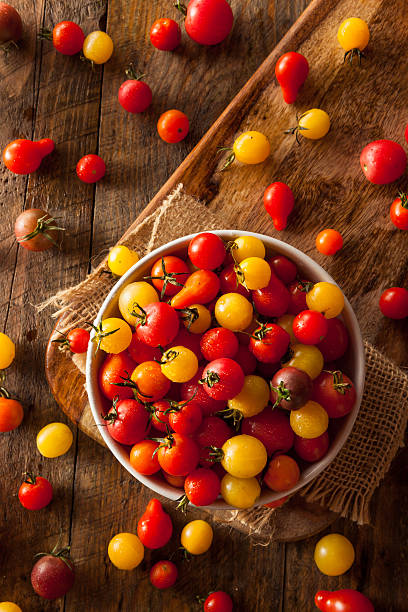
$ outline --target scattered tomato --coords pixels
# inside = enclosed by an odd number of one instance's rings
[[[84,354],[87,350],[90,338],[90,334],[89,331],[82,328],[75,328],[71,330],[66,334],[63,334],[59,337],[51,341],[59,344],[61,348],[67,346],[72,353],[79,354]]]
[[[81,181],[89,184],[93,184],[105,176],[106,168],[105,162],[103,160],[100,156],[93,154],[88,154],[81,158],[78,162],[76,168],[76,172],[78,177]]]
[[[25,139],[18,139],[13,141],[7,145],[3,152],[3,159],[4,163],[9,170],[14,173],[23,175],[35,172],[39,167],[44,157],[48,155],[55,149],[55,142],[47,137],[37,141],[33,141]]]
[[[20,501],[23,507],[30,510],[39,510],[44,508],[51,502],[53,495],[53,489],[51,483],[46,478],[39,476],[35,476],[26,472],[24,481],[19,488],[18,495]]]
[[[248,131],[241,134],[234,142],[232,149],[227,147],[220,149],[223,150],[230,151],[222,170],[226,169],[236,160],[244,164],[252,165],[264,162],[270,154],[270,145],[269,141],[265,135],[257,131]]]
[[[181,535],[181,544],[188,553],[195,555],[199,555],[208,551],[211,546],[213,539],[213,529],[206,521],[200,520],[195,520],[186,524],[183,529]]]
[[[294,103],[297,97],[299,90],[307,78],[309,71],[309,65],[306,59],[302,54],[295,52],[288,52],[279,58],[275,66],[275,75],[281,87],[284,100],[288,105]]]
[[[54,246],[58,246],[57,241],[59,235],[59,231],[63,231],[63,228],[57,226],[54,218],[47,212],[41,209],[32,208],[24,211],[18,216],[15,222],[14,230],[16,238],[19,244],[27,250],[39,252],[47,250]]]
[[[131,570],[138,566],[143,561],[144,555],[144,547],[137,535],[130,533],[123,532],[115,535],[110,541],[108,547],[108,555],[114,566],[121,570]]]
[[[40,37],[45,39],[52,40],[54,48],[63,55],[71,56],[77,54],[82,50],[85,37],[82,28],[74,22],[70,21],[62,21],[55,26],[52,31],[44,28],[40,30]]]
[[[364,594],[352,589],[342,589],[335,591],[318,591],[315,596],[315,603],[318,609],[324,612],[375,612],[374,607],[370,600]]]
[[[152,91],[148,84],[142,81],[145,75],[137,75],[132,64],[126,71],[127,80],[121,84],[118,93],[118,100],[121,106],[127,111],[133,114],[143,113],[151,104],[152,100]]]
[[[383,315],[392,319],[403,319],[408,317],[408,290],[401,287],[393,287],[385,290],[381,295],[379,303],[380,309]]]
[[[399,229],[404,230],[408,230],[408,199],[407,194],[400,192],[398,197],[392,202],[390,209],[390,217],[393,224]]]
[[[153,46],[160,50],[167,51],[172,51],[179,46],[181,39],[181,31],[179,25],[173,20],[169,18],[160,18],[155,21],[151,27],[149,37]]]
[[[162,114],[159,119],[157,125],[158,134],[163,141],[167,143],[177,143],[183,140],[187,135],[189,131],[189,121],[187,116],[181,111],[173,109]]]
[[[372,183],[381,185],[393,182],[402,176],[405,171],[407,163],[407,157],[403,148],[397,143],[390,140],[384,139],[371,142],[362,150],[360,157],[360,165],[367,179]]]
[[[24,417],[24,412],[21,404],[18,400],[12,399],[6,389],[0,386],[0,432],[8,432],[17,428],[21,423]]]
[[[22,21],[20,15],[15,8],[3,2],[0,2],[0,44],[3,49],[6,50],[12,45],[17,43],[21,39],[23,28]]]
[[[232,612],[233,608],[233,603],[231,598],[226,592],[222,591],[215,591],[210,593],[207,597],[204,602],[204,612]]]
[[[345,52],[344,61],[349,57],[350,63],[352,63],[354,55],[358,56],[359,63],[361,63],[362,52],[366,47],[370,38],[369,30],[366,22],[359,18],[353,17],[343,21],[340,26],[337,33],[337,39]]]
[[[354,548],[350,541],[344,536],[340,534],[332,533],[325,536],[318,541],[315,548],[314,557],[315,562],[319,570],[324,574],[330,576],[338,576],[343,574],[348,571],[354,562],[355,556]]]
[[[109,35],[102,31],[92,31],[85,39],[83,45],[83,56],[93,64],[97,64],[97,65],[106,63],[110,58],[113,52],[113,41]]]
[[[325,229],[318,233],[316,240],[316,247],[319,252],[325,255],[331,256],[338,252],[343,246],[343,239],[341,235],[337,230],[331,229]]]
[[[234,17],[230,6],[226,0],[190,0],[186,8],[180,0],[177,0],[175,5],[185,16],[185,29],[190,38],[201,45],[212,46],[220,43],[227,37],[232,28]]]
[[[305,112],[299,117],[298,124],[296,127],[286,130],[285,133],[291,134],[295,134],[298,142],[299,142],[299,134],[308,139],[317,140],[323,138],[328,132],[330,128],[330,119],[327,113],[323,110],[314,108]]]
[[[47,425],[42,428],[37,435],[36,441],[38,450],[42,456],[49,458],[56,458],[66,453],[72,445],[73,439],[73,434],[69,427],[63,423],[55,422]]]
[[[159,589],[165,589],[169,588],[174,585],[177,579],[178,575],[178,571],[176,565],[170,561],[166,560],[162,560],[155,563],[150,570],[149,577],[151,584],[155,587]]]
[[[40,597],[49,600],[53,600],[64,596],[73,586],[75,578],[75,572],[73,562],[69,555],[69,546],[58,552],[54,549],[50,554],[42,555],[32,568],[31,577],[31,583],[34,590]]]
[[[157,549],[166,545],[169,541],[173,531],[173,527],[171,518],[164,510],[159,500],[154,498],[149,501],[146,507],[145,511],[138,522],[137,529],[137,534],[140,540],[145,547],[151,549]]]
[[[15,346],[12,340],[4,333],[0,332],[0,370],[6,369],[11,365],[14,360],[15,356]]]

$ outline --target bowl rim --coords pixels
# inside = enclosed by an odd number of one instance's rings
[[[301,474],[307,473],[305,477],[301,477],[298,483],[288,491],[278,493],[264,489],[261,495],[253,507],[269,503],[293,494],[311,482],[317,476],[335,459],[350,435],[359,411],[364,390],[365,368],[365,356],[363,340],[358,322],[352,307],[346,296],[344,296],[344,310],[349,320],[348,330],[350,338],[356,347],[355,366],[353,377],[356,393],[356,399],[353,409],[348,415],[341,434],[337,436],[326,455],[320,460],[307,467]],[[114,440],[100,422],[100,410],[97,406],[99,390],[98,378],[93,371],[94,346],[93,342],[89,342],[86,358],[86,388],[93,418],[107,447],[126,470],[140,482],[155,492],[173,501],[179,498],[182,492],[165,481],[158,483],[150,477],[136,472],[124,455],[123,446]],[[278,239],[263,234],[235,229],[229,230],[207,230],[227,241],[232,240],[239,236],[252,236],[262,240],[267,248],[301,262],[306,267],[314,269],[320,280],[315,282],[327,281],[338,285],[328,272],[310,257],[295,247]],[[99,324],[110,304],[123,287],[129,283],[137,271],[150,261],[157,259],[172,249],[187,247],[189,241],[200,232],[195,232],[165,243],[144,256],[121,277],[111,289],[102,304],[94,322],[95,327]],[[206,508],[215,509],[236,509],[219,498]],[[91,340],[95,333],[92,329]]]

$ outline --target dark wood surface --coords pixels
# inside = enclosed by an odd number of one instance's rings
[[[150,562],[169,554],[169,549],[149,555],[140,569],[130,573],[117,571],[107,560],[106,547],[111,536],[118,531],[133,531],[151,493],[131,478],[104,448],[77,431],[74,448],[63,458],[43,460],[36,451],[35,434],[49,421],[64,419],[48,391],[42,363],[52,322],[47,314],[37,315],[33,306],[65,286],[78,282],[130,225],[279,40],[308,2],[233,1],[237,25],[228,41],[215,49],[202,49],[183,36],[183,46],[174,54],[157,53],[146,41],[147,30],[156,17],[173,13],[167,2],[50,0],[14,1],[23,16],[25,35],[22,50],[0,59],[2,147],[13,138],[53,136],[58,149],[31,178],[13,176],[2,168],[0,188],[1,276],[0,323],[18,344],[17,360],[7,374],[7,386],[24,401],[27,416],[18,431],[1,436],[2,470],[0,540],[0,600],[16,601],[24,610],[113,611],[199,610],[193,596],[220,588],[230,591],[239,611],[313,611],[313,594],[320,588],[357,587],[373,598],[377,610],[400,612],[408,610],[406,600],[408,567],[405,546],[408,526],[400,509],[407,505],[407,451],[400,453],[374,500],[372,526],[361,528],[339,519],[332,529],[348,535],[356,546],[357,559],[351,571],[341,578],[324,578],[313,565],[312,555],[317,536],[303,542],[256,547],[241,534],[217,527],[214,546],[207,555],[181,565],[179,586],[164,594],[152,589],[145,577]],[[309,178],[308,192],[296,194],[303,200],[297,215],[299,235],[283,237],[299,246],[302,234],[347,213],[329,202],[343,200],[348,207],[363,203],[348,217],[350,248],[329,269],[335,277],[348,265],[347,292],[362,317],[384,284],[403,284],[406,273],[406,242],[386,224],[386,209],[394,188],[376,189],[352,178],[326,156],[325,145],[318,143],[315,156],[278,141],[276,146],[288,146],[285,164],[279,169],[268,162],[263,179],[278,174],[283,181],[304,172]],[[403,1],[392,3],[371,0],[361,4],[361,11],[369,11],[380,69],[389,51],[389,86],[382,89],[380,75],[376,81],[376,102],[352,106],[364,128],[351,133],[339,121],[334,127],[345,152],[382,135],[401,139],[405,81],[398,92],[397,61],[407,62],[395,43],[395,28],[383,28],[384,20],[403,22]],[[35,31],[66,18],[76,19],[87,31],[104,26],[114,38],[116,53],[106,66],[92,73],[76,59],[59,56],[50,45],[36,41]],[[41,602],[31,591],[29,579],[33,553],[52,547],[60,537],[62,544],[70,542],[77,567],[77,584],[64,600]],[[47,206],[68,230],[62,251],[35,255],[16,248],[12,235],[13,221],[24,206]],[[318,100],[323,107],[327,95],[335,96],[344,115],[351,100],[350,87],[356,88],[356,100],[363,100],[373,79],[374,61],[356,84],[354,73],[340,72],[339,50],[305,89],[305,105]],[[128,117],[117,105],[116,94],[125,64],[134,59],[149,76],[156,95],[153,107],[144,117]],[[55,501],[39,514],[22,510],[16,496],[22,472],[29,468],[49,477],[56,488]],[[248,186],[238,198],[258,199],[265,183],[253,187],[248,170],[236,167],[215,182],[208,180],[215,168],[199,145],[209,172],[198,179],[213,207],[222,208],[220,184],[235,181]],[[192,120],[191,135],[181,144],[170,148],[155,137],[154,126],[158,113],[170,107],[182,108]],[[407,350],[403,340],[404,326],[384,322],[367,316],[365,333],[398,362],[406,366]],[[99,152],[108,164],[107,177],[95,187],[80,184],[73,173],[76,162],[84,153]],[[188,162],[179,170],[188,186],[199,165]],[[226,115],[229,134],[241,129],[231,109]],[[248,219],[252,229],[272,229],[260,218]],[[390,133],[382,133],[391,108],[396,115]],[[355,2],[339,2],[347,12],[341,18],[355,13]],[[375,245],[371,253],[355,274],[352,267]],[[307,211],[319,203],[323,202],[314,222]],[[185,519],[172,512],[178,533]],[[310,33],[295,29],[299,42],[308,39]],[[372,231],[360,238],[362,220]],[[328,11],[335,2],[314,2]],[[328,176],[335,181],[336,189],[331,190]],[[256,83],[262,93],[266,83]],[[207,138],[215,138],[216,126]],[[320,88],[323,77],[328,90]]]

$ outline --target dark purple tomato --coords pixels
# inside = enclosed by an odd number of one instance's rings
[[[74,565],[68,554],[67,550],[65,549],[57,553],[43,556],[37,561],[32,569],[31,576],[32,587],[37,594],[44,599],[53,600],[63,596],[71,589],[74,583],[75,576]]]
[[[271,400],[274,405],[290,410],[295,410],[300,408],[310,399],[313,387],[311,379],[308,374],[294,367],[289,366],[280,369],[274,375],[271,381]]]

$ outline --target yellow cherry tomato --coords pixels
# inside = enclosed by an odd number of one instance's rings
[[[369,29],[367,23],[360,18],[352,17],[343,21],[340,26],[337,33],[337,38],[340,44],[346,53],[350,52],[353,50],[363,51],[366,47],[369,41],[370,37]]]
[[[53,422],[42,428],[37,435],[36,442],[38,450],[42,456],[49,458],[56,458],[66,453],[72,445],[73,439],[73,435],[71,429],[63,423],[59,422]]]
[[[309,439],[317,438],[327,430],[329,419],[328,415],[324,408],[321,405],[314,401],[310,400],[303,406],[299,409],[290,411],[290,424],[295,434],[302,438]]]
[[[123,245],[117,245],[110,250],[108,258],[108,266],[113,275],[121,277],[136,263],[139,261],[139,256],[136,252],[131,250],[127,247]]]
[[[298,122],[297,132],[307,139],[317,140],[324,137],[330,129],[330,119],[327,113],[320,109],[310,109],[301,115]]]
[[[137,535],[130,533],[125,532],[115,535],[110,541],[108,547],[108,554],[111,561],[118,569],[125,570],[131,570],[137,567],[142,561],[144,557],[144,547]]]
[[[297,340],[294,334],[293,329],[293,321],[295,317],[295,315],[289,314],[285,314],[283,315],[277,319],[277,324],[285,330],[290,336],[290,344],[292,345],[297,343]]]
[[[250,302],[243,296],[237,293],[228,293],[223,295],[217,300],[214,310],[216,319],[220,326],[233,331],[242,331],[249,327],[253,319],[253,308]]]
[[[226,503],[234,507],[242,509],[247,509],[253,506],[260,495],[261,491],[261,488],[258,481],[255,477],[249,478],[238,478],[227,473],[224,476],[221,481],[221,495]]]
[[[259,238],[252,236],[240,236],[233,241],[230,245],[230,250],[235,262],[239,263],[245,259],[249,257],[258,257],[264,260],[266,253],[265,248],[263,242]]]
[[[322,354],[316,346],[312,345],[295,344],[291,347],[293,353],[291,358],[283,365],[295,367],[307,373],[311,379],[315,379],[322,371],[324,363],[324,359]]]
[[[250,165],[261,163],[270,155],[270,145],[266,136],[258,131],[249,131],[240,135],[235,141],[233,145],[233,153],[238,161],[245,164],[252,164]]]
[[[0,602],[0,612],[22,612],[22,610],[19,606],[14,603],[10,602]]]
[[[310,310],[314,310],[320,312],[328,319],[337,317],[342,311],[344,307],[344,296],[340,288],[332,283],[326,282],[320,282],[315,284],[311,290],[306,295],[306,302]]]
[[[247,375],[244,380],[244,384],[242,389],[238,395],[228,401],[228,406],[231,411],[239,414],[239,418],[246,417],[250,417],[260,413],[268,404],[270,396],[270,389],[267,383],[262,377],[255,375]]]
[[[325,536],[317,542],[314,553],[314,559],[319,570],[324,574],[330,576],[338,576],[343,574],[349,570],[354,562],[355,558],[355,552],[352,544],[344,535],[333,533]]]
[[[176,346],[169,349],[162,355],[161,364],[161,371],[167,378],[173,382],[180,383],[186,382],[193,378],[197,372],[199,366],[197,357],[194,352],[187,348],[182,346]]]
[[[120,292],[118,305],[121,314],[125,321],[135,327],[138,323],[138,318],[130,313],[134,312],[141,314],[141,312],[137,305],[143,308],[151,303],[160,301],[158,293],[154,287],[145,281],[138,281],[129,284]]]
[[[191,333],[199,334],[203,333],[208,330],[211,324],[211,314],[209,310],[204,305],[198,304],[193,304],[186,309],[186,314],[182,317],[184,325]]]
[[[267,453],[265,447],[261,441],[254,437],[249,435],[241,434],[228,439],[222,447],[223,459],[222,457],[221,464],[228,473],[239,478],[250,478],[260,473],[265,466],[267,461]]]
[[[85,39],[83,45],[83,56],[94,64],[104,64],[109,60],[113,52],[113,41],[109,35],[102,31],[92,31]]]
[[[10,366],[13,361],[15,357],[15,346],[11,339],[4,333],[0,332],[0,369],[4,369]]]
[[[213,539],[213,529],[206,521],[200,520],[193,520],[185,525],[181,534],[181,544],[190,554],[199,555],[208,551],[211,546]]]
[[[265,260],[258,257],[248,257],[239,264],[239,269],[244,276],[244,284],[248,290],[253,290],[262,289],[268,285],[271,277],[271,269],[269,264]]]
[[[132,339],[132,332],[129,324],[122,319],[114,317],[103,320],[99,325],[94,337],[92,339],[96,344],[97,348],[109,353],[117,354],[127,349]]]

